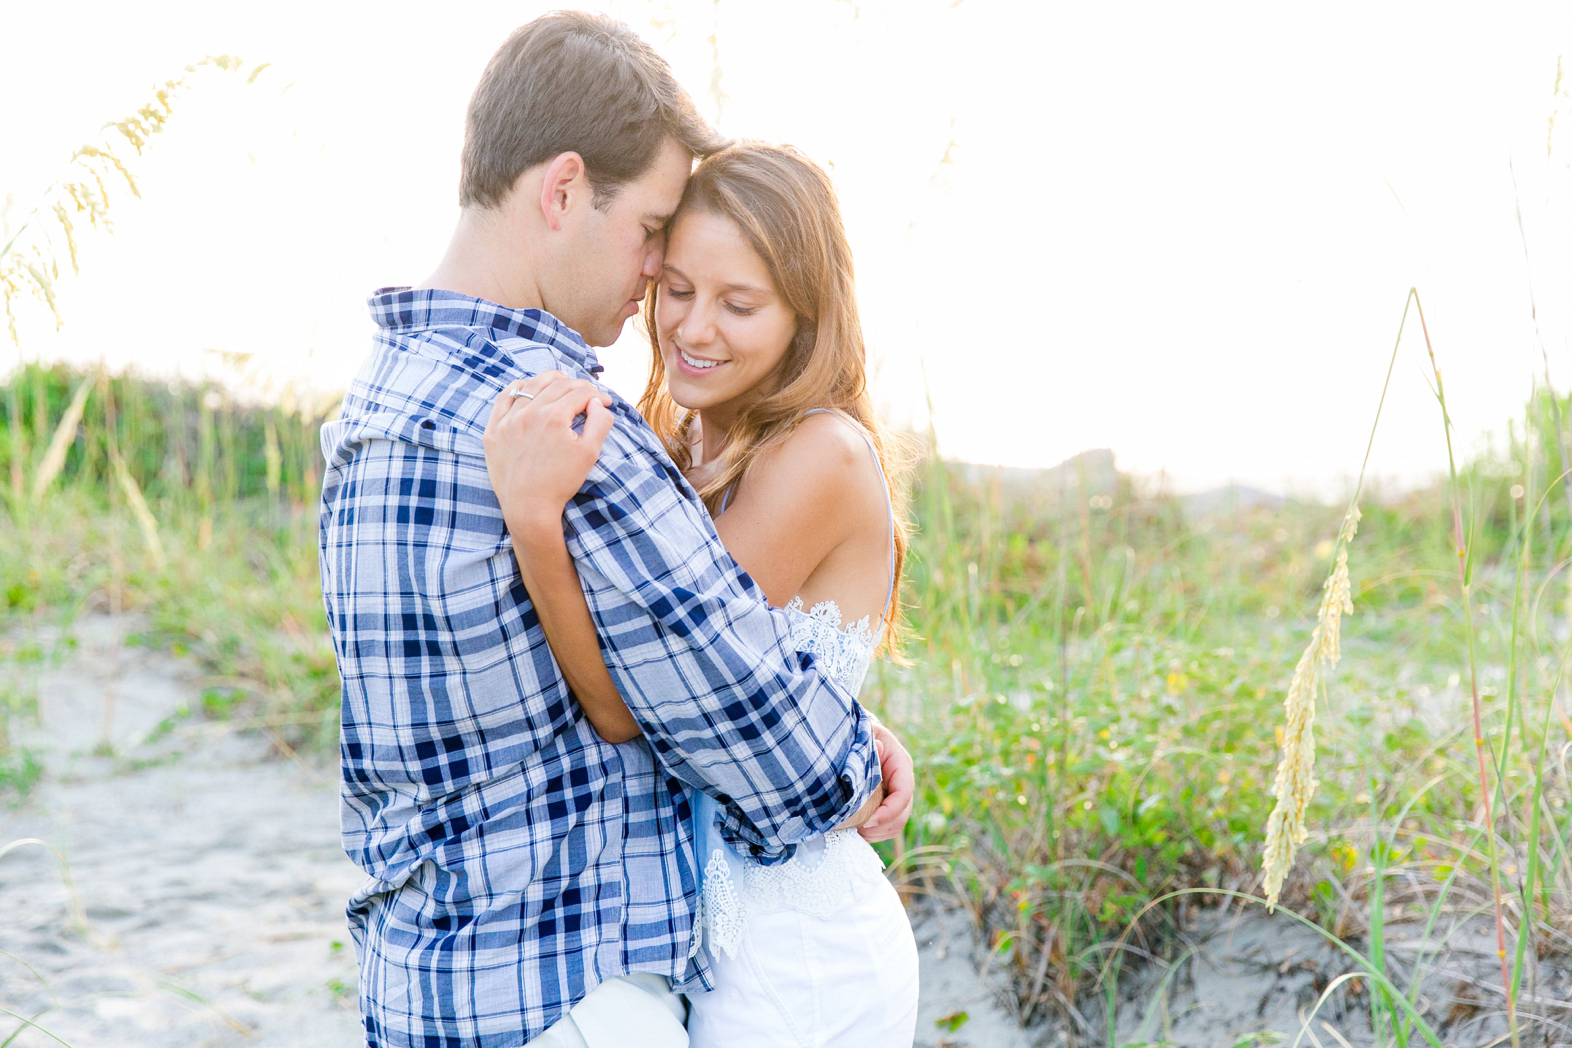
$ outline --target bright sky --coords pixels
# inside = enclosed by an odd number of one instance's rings
[[[934,427],[947,457],[1038,467],[1091,447],[1113,447],[1123,468],[1167,473],[1185,488],[1238,479],[1278,490],[1332,487],[1357,470],[1407,288],[1419,286],[1465,449],[1505,425],[1546,370],[1562,390],[1572,379],[1572,4],[1300,4],[1066,4],[1004,0],[621,0],[600,4],[651,39],[725,133],[792,142],[832,169],[850,228],[880,399],[894,419]],[[62,281],[63,331],[30,323],[25,353],[196,374],[213,363],[212,349],[250,354],[259,385],[341,386],[368,348],[367,292],[425,277],[453,225],[464,105],[487,58],[512,28],[552,5],[524,2],[336,4],[325,0],[46,5],[0,0],[0,195],[14,194],[8,220],[19,222],[77,145],[149,98],[150,86],[206,53],[273,63],[252,86],[219,73],[200,76],[165,133],[135,165],[144,199],[116,202],[117,235],[88,238],[80,276]],[[1377,472],[1409,478],[1445,467],[1444,444],[1416,338],[1407,342],[1374,456]],[[603,354],[614,383],[631,394],[642,384],[643,343],[631,335]]]

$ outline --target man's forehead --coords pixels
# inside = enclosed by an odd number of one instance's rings
[[[669,220],[675,212],[693,165],[693,157],[674,140],[667,138],[650,169],[635,184],[639,189],[639,208],[645,219],[663,223]]]

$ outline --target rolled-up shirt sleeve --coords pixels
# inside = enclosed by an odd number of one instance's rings
[[[787,622],[725,550],[703,505],[665,455],[649,445],[654,438],[636,414],[618,402],[619,419],[584,487],[565,510],[565,533],[596,622],[606,665],[656,756],[672,774],[718,800],[723,837],[766,862],[791,854],[792,846],[843,823],[862,806],[881,780],[871,721],[855,700],[791,647]]]

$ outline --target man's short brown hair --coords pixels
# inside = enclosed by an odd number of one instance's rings
[[[595,207],[604,207],[624,184],[650,169],[664,140],[670,137],[694,156],[704,157],[724,144],[697,112],[689,96],[676,81],[667,63],[625,24],[597,13],[562,11],[545,14],[516,30],[490,60],[469,104],[463,153],[460,206],[497,207],[523,171],[571,150],[583,157]]]

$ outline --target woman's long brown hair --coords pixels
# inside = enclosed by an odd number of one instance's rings
[[[853,419],[869,436],[883,470],[894,515],[894,579],[886,616],[885,647],[894,652],[900,636],[900,582],[907,545],[907,524],[901,479],[908,457],[901,441],[878,421],[867,392],[865,343],[855,300],[852,258],[832,183],[821,169],[790,147],[740,141],[702,161],[688,182],[677,213],[697,209],[734,221],[767,267],[778,292],[797,317],[797,330],[765,393],[744,409],[729,432],[717,466],[698,490],[712,515],[719,512],[724,497],[743,479],[754,458],[784,441],[811,409],[834,409]],[[655,318],[658,290],[652,285],[644,304],[644,319],[652,345],[653,365],[639,408],[681,470],[691,469],[690,428],[696,413],[677,406],[668,393]]]

